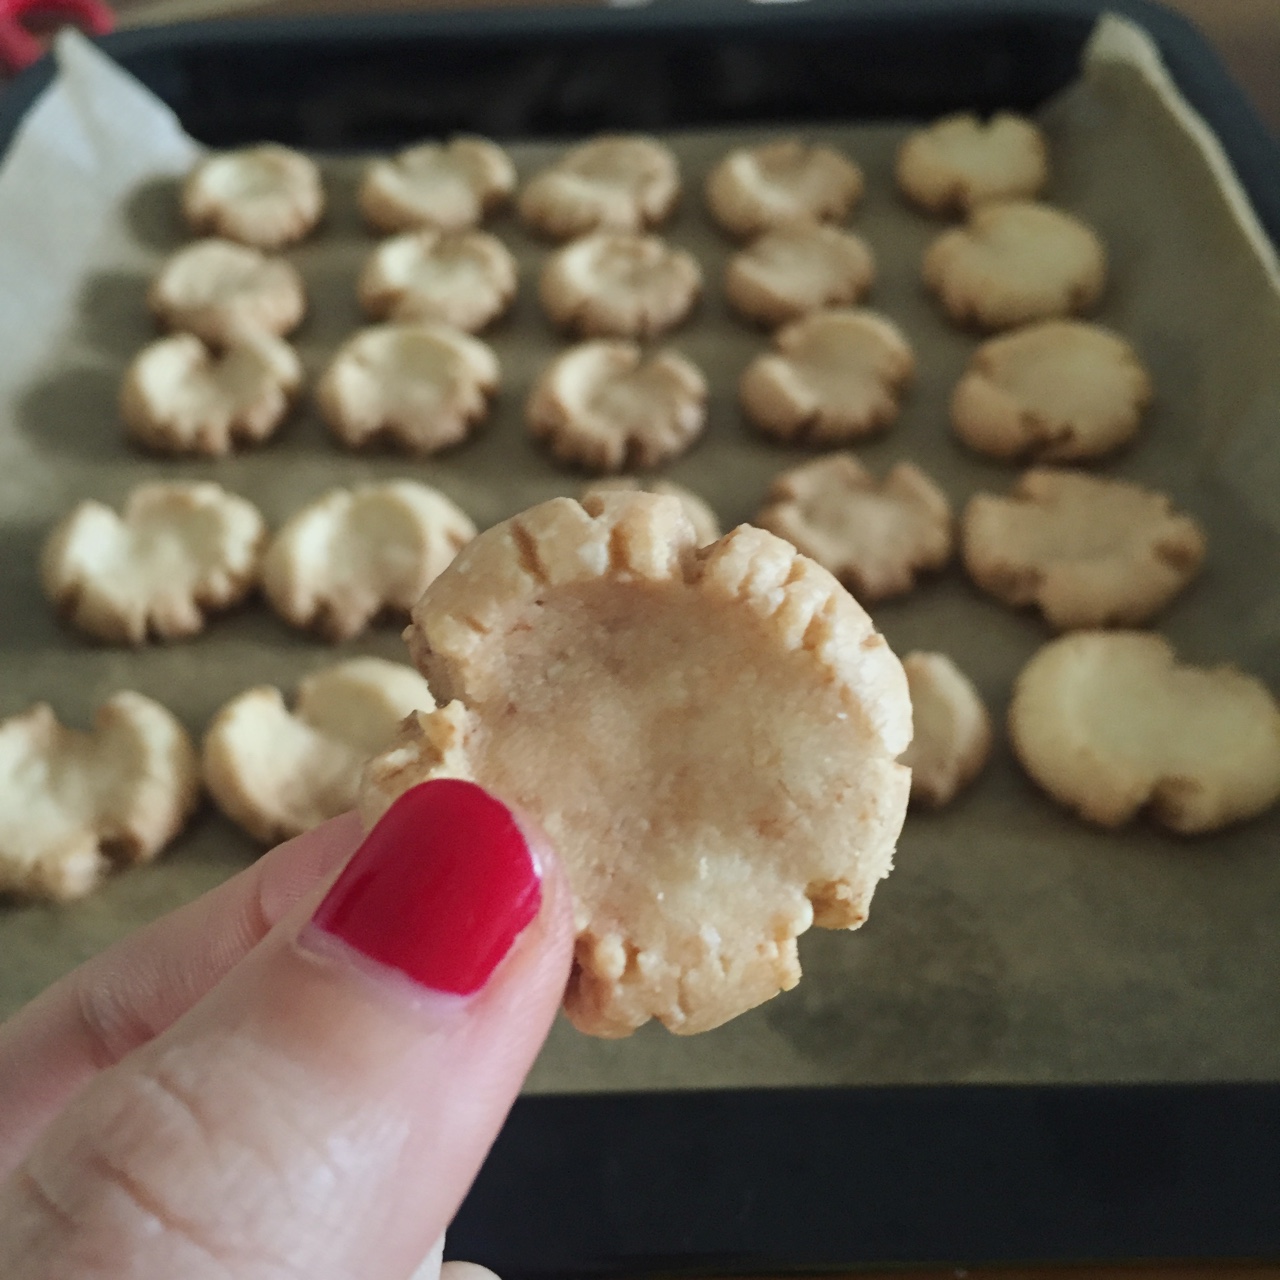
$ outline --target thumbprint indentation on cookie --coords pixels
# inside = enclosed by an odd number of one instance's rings
[[[776,478],[755,523],[784,538],[839,578],[864,603],[911,591],[921,573],[942,569],[950,560],[954,549],[953,516],[948,498],[927,475],[911,463],[898,463],[879,482],[852,453],[836,453],[783,473]]]
[[[274,610],[292,626],[317,629],[335,644],[361,633],[378,615],[391,611],[405,617],[429,584],[477,532],[469,517],[442,493],[418,482],[402,480],[331,491],[290,518],[274,537],[264,556],[262,570],[263,591]]]
[[[889,319],[869,310],[832,309],[813,313],[782,328],[774,337],[774,351],[757,357],[745,370],[739,385],[739,397],[744,413],[761,432],[786,441],[824,445],[857,439],[886,429],[898,418],[902,393],[912,378],[915,362],[911,348],[898,328]]]
[[[292,712],[275,686],[257,686],[235,697],[218,711],[205,735],[202,752],[205,781],[216,803],[231,820],[264,844],[293,837],[355,806],[362,770],[369,758],[389,745],[403,718],[414,712],[435,708],[425,681],[410,666],[365,656],[319,670],[300,682]]]
[[[1196,521],[1176,511],[1168,496],[1129,483],[1065,469],[1035,469],[1023,474],[1008,497],[979,493],[968,503],[961,521],[964,565],[977,585],[1013,607],[1036,606],[1051,625],[1061,630],[1142,624],[1163,610],[1196,577],[1205,556],[1205,537]]]
[[[608,472],[631,468],[650,469],[685,452],[705,426],[707,387],[702,374],[690,361],[673,351],[660,351],[645,359],[640,346],[629,342],[596,340],[575,346],[554,360],[541,375],[532,392],[526,410],[527,425],[534,438],[545,440],[557,458],[593,471]]]
[[[141,485],[128,496],[121,514],[96,501],[81,502],[54,530],[43,549],[41,568],[46,595],[75,626],[106,642],[141,645],[150,637],[172,641],[203,631],[208,613],[228,608],[243,599],[254,585],[267,527],[254,505],[212,483],[171,482]]]
[[[133,691],[116,693],[98,708],[90,733],[62,727],[49,705],[41,703],[0,723],[0,893],[61,901],[81,897],[94,889],[111,865],[149,862],[179,833],[196,805],[200,789],[198,762],[193,744],[180,724],[163,706]]]
[[[305,237],[317,224],[324,211],[325,197],[319,171],[313,160],[299,152],[273,143],[213,154],[196,165],[182,188],[182,207],[187,223],[198,234],[211,234],[266,250],[277,249]]]
[[[1105,827],[1119,827],[1146,810],[1157,823],[1182,834],[1199,834],[1260,815],[1280,799],[1280,708],[1264,683],[1229,666],[1208,668],[1179,664],[1168,641],[1154,633],[1079,631],[1044,645],[1018,675],[1009,712],[1009,731],[1017,757],[1032,779],[1055,799],[1084,818]]]

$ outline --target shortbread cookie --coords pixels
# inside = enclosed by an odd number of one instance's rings
[[[275,249],[304,238],[324,214],[325,198],[318,167],[306,155],[279,145],[267,144],[211,155],[196,165],[182,188],[182,210],[187,223],[196,234],[218,236],[267,250]]]
[[[920,573],[945,568],[954,551],[953,516],[948,498],[929,477],[911,463],[897,463],[879,483],[851,452],[825,456],[778,475],[771,487],[765,505],[753,523],[788,540],[802,553],[832,572],[865,604],[912,590]]]
[[[1016,607],[1035,605],[1052,626],[1063,630],[1144,623],[1163,610],[1197,575],[1205,554],[1205,537],[1198,523],[1175,511],[1168,496],[1127,483],[1069,470],[1034,469],[1021,476],[1008,498],[979,493],[967,504],[962,521],[963,559],[973,581],[1001,601]]]
[[[444,325],[402,323],[373,326],[360,331],[339,350],[317,386],[317,401],[330,428],[344,444],[354,447],[385,439],[416,453],[430,453],[460,443],[485,416],[501,379],[498,361],[490,347],[473,337]]]
[[[274,537],[263,561],[262,582],[265,595],[277,613],[295,627],[316,629],[337,643],[361,633],[376,616],[390,610],[406,616],[426,588],[477,531],[465,513],[440,492],[421,483],[403,480],[351,489],[334,489],[293,516]]]
[[[120,408],[129,435],[139,443],[164,452],[219,456],[227,453],[235,446],[257,444],[271,437],[288,413],[302,383],[302,367],[296,353],[285,341],[265,333],[235,339],[218,354],[194,334],[179,333],[149,344],[130,364],[121,387]]]
[[[706,185],[706,201],[713,219],[733,237],[748,238],[775,227],[799,221],[837,222],[843,220],[859,200],[863,189],[862,171],[850,158],[827,146],[807,145],[797,139],[787,139],[758,146],[738,148],[726,155],[709,174]]]
[[[601,232],[579,238],[550,257],[541,275],[540,294],[545,311],[553,324],[581,336],[653,337],[677,325],[688,316],[700,294],[703,274],[694,256],[672,247],[657,236],[615,232]]]
[[[817,223],[798,223],[770,229],[730,260],[724,278],[726,298],[746,319],[769,325],[780,324],[825,307],[836,307],[861,302],[873,284],[875,272],[874,258],[865,241],[850,232]]]
[[[358,294],[363,308],[375,319],[440,322],[468,332],[478,332],[507,311],[517,291],[518,271],[515,259],[498,238],[482,231],[443,232],[423,230],[392,237],[381,244],[369,258],[358,281]]]
[[[259,250],[227,240],[212,238],[198,241],[170,256],[155,278],[148,292],[148,305],[159,323],[167,329],[191,332],[216,346],[227,344],[244,335],[262,332],[283,336],[295,330],[306,311],[306,296],[302,278],[295,268],[283,259],[268,257]]]
[[[910,738],[910,707],[902,668],[864,612],[830,575],[766,532],[744,525],[701,551],[676,499],[638,493],[594,494],[584,505],[558,498],[483,532],[427,590],[408,633],[411,653],[443,706],[408,720],[394,746],[368,766],[360,811],[372,823],[403,791],[431,776],[469,777],[536,822],[556,849],[573,890],[577,945],[564,1008],[580,1031],[623,1037],[653,1017],[682,1034],[708,1030],[794,985],[800,976],[795,939],[812,925],[851,929],[866,919],[874,886],[888,872],[910,789],[908,772],[895,762]]]
[[[1087,820],[1116,828],[1145,810],[1159,823],[1181,834],[1199,834],[1257,816],[1280,799],[1280,707],[1263,683],[1229,666],[1206,668],[1177,664],[1172,646],[1160,635],[1141,632],[1077,632],[1043,646],[1018,676],[1009,713],[1009,728],[1015,752],[1032,779],[1057,800]]]
[[[989,757],[992,744],[992,728],[989,714],[974,685],[946,654],[916,651],[902,659],[913,707],[913,739],[899,762],[912,769],[911,802],[934,808],[946,806],[979,776]]]
[[[655,467],[685,452],[705,426],[707,387],[703,374],[688,360],[673,351],[661,351],[646,359],[637,343],[596,340],[570,348],[549,365],[535,384],[526,408],[527,427],[536,439],[545,440],[557,458],[599,472]]]
[[[301,681],[292,713],[275,686],[257,686],[234,698],[217,713],[203,740],[203,766],[206,785],[223,813],[252,836],[268,845],[290,838],[356,806],[362,769],[371,756],[387,747],[405,716],[436,706],[423,678],[407,665],[364,656],[323,669]]]
[[[639,232],[665,223],[679,200],[681,185],[677,162],[671,150],[655,138],[636,136],[604,136],[570,149],[559,160],[533,177],[521,191],[518,203],[521,216],[532,229],[553,239],[568,239],[598,230]]]
[[[641,491],[648,493],[673,497],[679,500],[685,515],[693,527],[696,543],[700,547],[716,541],[722,536],[719,520],[713,509],[702,497],[681,485],[664,479],[642,478],[630,476],[617,476],[597,479],[584,489],[579,499],[584,505],[593,493],[603,493]]]
[[[965,212],[982,201],[1036,197],[1049,179],[1047,148],[1043,133],[1031,120],[1009,112],[998,112],[984,123],[972,113],[953,114],[912,132],[902,144],[896,160],[896,179],[901,190],[913,203],[932,213]]]
[[[41,568],[45,594],[75,626],[106,642],[139,645],[152,637],[170,641],[203,631],[207,614],[239,603],[253,587],[267,528],[260,513],[251,503],[208,481],[141,484],[127,498],[121,515],[98,501],[83,501],[58,525],[44,546]]]
[[[995,201],[976,207],[965,226],[943,232],[926,251],[923,263],[924,281],[938,296],[950,317],[958,323],[993,330],[1082,312],[1093,306],[1103,293],[1107,271],[1106,252],[1096,234],[1081,221],[1059,209],[1029,201]]]
[[[39,704],[0,723],[0,894],[65,901],[90,893],[110,866],[151,861],[183,828],[199,797],[199,771],[195,748],[180,723],[159,704],[135,692],[119,692],[99,706],[91,733],[61,727],[49,705]]]
[[[422,228],[455,231],[475,227],[491,212],[507,202],[516,187],[516,171],[507,153],[495,144],[479,137],[457,136],[446,144],[429,143],[410,147],[390,159],[375,160],[364,173],[357,198],[365,219],[377,232],[392,233]]]
[[[817,444],[831,444],[860,438],[888,428],[898,417],[900,396],[915,370],[913,352],[899,329],[885,317],[868,310],[835,310],[815,312],[780,329],[774,339],[775,351],[756,357],[744,372],[739,389],[741,406],[752,423],[766,434],[783,440]]]
[[[1143,412],[1154,396],[1150,377],[1130,343],[1103,327],[1076,321],[1051,319],[983,342],[951,397],[951,421],[957,436],[978,452],[1001,459],[1029,458],[1039,461],[1073,461],[1100,458],[1125,444],[1137,433]]]

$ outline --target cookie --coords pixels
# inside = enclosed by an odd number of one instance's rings
[[[975,208],[965,226],[943,232],[924,253],[923,278],[955,323],[993,330],[1083,312],[1097,303],[1106,284],[1107,264],[1104,247],[1092,229],[1071,215],[1050,206],[1027,201],[993,201]]]
[[[331,491],[293,516],[274,537],[263,560],[262,583],[265,596],[278,615],[295,627],[315,630],[337,643],[359,634],[379,615],[391,610],[406,616],[428,585],[477,532],[464,512],[437,490],[413,481],[403,480]]]
[[[270,257],[254,248],[226,240],[212,238],[198,241],[174,253],[162,266],[148,292],[148,306],[157,320],[165,329],[192,332],[214,346],[226,345],[242,335],[264,332],[280,336],[290,334],[301,322],[307,309],[304,282],[295,268],[283,259]]]
[[[671,247],[658,236],[615,232],[599,232],[580,238],[549,257],[540,278],[540,297],[547,315],[555,326],[583,337],[608,336],[650,338],[674,327],[688,316],[701,292],[702,272],[694,256]]]
[[[1129,342],[1100,326],[1066,319],[1038,322],[979,345],[950,399],[951,424],[958,437],[977,452],[1004,460],[1078,461],[1103,457],[1132,440],[1153,397],[1152,380]]]
[[[173,482],[138,485],[128,496],[121,515],[100,502],[82,501],[55,529],[42,550],[41,573],[46,596],[78,628],[108,643],[141,645],[151,637],[166,640],[185,638],[204,630],[207,615],[242,601],[255,584],[267,527],[255,506],[210,482]]]
[[[408,719],[395,744],[367,769],[360,811],[372,823],[403,791],[431,776],[471,778],[539,825],[556,848],[573,890],[577,945],[564,1008],[575,1026],[592,1035],[623,1037],[653,1017],[682,1035],[710,1029],[797,983],[796,937],[813,925],[851,929],[865,920],[876,883],[888,872],[908,797],[910,775],[896,761],[910,738],[910,708],[902,668],[864,612],[829,574],[765,531],[743,526],[701,551],[677,499],[639,493],[613,493],[547,502],[482,533],[427,590],[408,633],[411,654],[444,706]]]
[[[269,251],[303,239],[318,223],[324,211],[325,197],[319,171],[312,159],[291,149],[271,143],[211,155],[196,165],[183,185],[181,196],[182,211],[188,225],[196,235],[213,235]]]
[[[474,227],[508,200],[516,187],[516,171],[507,153],[497,145],[480,137],[457,136],[446,144],[427,143],[405,149],[392,158],[376,160],[366,169],[357,195],[363,217],[374,230],[387,234],[423,228],[454,232]]]
[[[862,195],[863,179],[860,168],[848,157],[827,146],[805,144],[798,139],[787,139],[758,146],[733,149],[718,163],[708,176],[705,193],[708,208],[715,222],[731,236],[745,239],[785,224],[800,221],[837,222],[845,218]]]
[[[931,213],[967,212],[982,201],[1033,198],[1042,191],[1049,177],[1047,145],[1042,131],[1025,117],[1002,110],[984,122],[971,112],[951,115],[910,133],[898,151],[895,174],[900,190],[913,203]]]
[[[421,230],[392,237],[381,244],[368,259],[356,285],[362,307],[374,319],[439,322],[469,332],[479,332],[507,311],[517,292],[518,271],[515,259],[498,238],[482,231],[441,232],[434,230]]]
[[[946,654],[916,651],[902,658],[913,707],[913,739],[899,762],[912,769],[911,802],[936,809],[948,805],[979,776],[988,760],[993,742],[990,715],[973,684]]]
[[[265,333],[239,337],[217,352],[194,334],[178,333],[149,344],[130,362],[120,392],[120,410],[129,436],[142,445],[165,453],[223,456],[237,446],[259,444],[272,436],[287,415],[302,385],[302,366],[295,351],[285,341]]]
[[[345,445],[356,447],[385,440],[415,453],[431,453],[461,442],[488,413],[489,403],[500,382],[500,368],[495,354],[484,342],[447,326],[421,323],[398,323],[367,327],[340,347],[317,386],[317,402],[334,435]]]
[[[865,241],[852,233],[822,224],[801,222],[770,229],[730,259],[724,278],[725,294],[731,306],[746,319],[771,326],[792,320],[824,307],[837,307],[860,302],[871,289],[875,274],[874,258]]]
[[[639,491],[676,498],[681,504],[684,513],[694,530],[696,545],[701,547],[718,540],[722,535],[718,517],[711,507],[702,497],[685,487],[665,479],[641,478],[630,476],[598,478],[583,490],[579,499],[584,505],[593,493],[604,493]]]
[[[227,703],[214,717],[202,743],[203,771],[208,790],[225,815],[260,842],[270,845],[296,835],[355,807],[362,769],[370,757],[388,746],[406,715],[435,707],[425,680],[409,666],[364,656],[325,668],[300,681],[292,713],[275,686],[253,687]]]
[[[852,453],[830,454],[778,475],[754,524],[783,538],[833,574],[864,603],[906,593],[915,586],[919,574],[944,568],[954,551],[953,516],[948,498],[927,475],[910,463],[897,463],[879,483]]]
[[[914,355],[902,332],[888,319],[872,311],[837,309],[813,313],[782,328],[774,337],[774,351],[755,358],[740,378],[739,399],[746,416],[763,433],[785,441],[824,445],[856,439],[887,429],[899,415],[901,395],[914,373]]]
[[[1120,827],[1145,810],[1158,823],[1180,834],[1200,834],[1260,815],[1280,799],[1280,707],[1263,683],[1229,666],[1205,668],[1179,664],[1169,643],[1162,636],[1141,632],[1076,632],[1043,646],[1018,676],[1009,713],[1009,728],[1016,755],[1032,779],[1055,799],[1085,819],[1106,827]]]
[[[97,710],[92,731],[86,733],[63,727],[49,706],[42,703],[0,722],[0,894],[65,902],[83,896],[96,887],[109,867],[151,861],[181,831],[199,798],[199,773],[196,752],[185,730],[165,708],[136,692],[120,692],[107,699]]]
[[[1141,625],[1163,610],[1197,574],[1205,556],[1204,532],[1194,520],[1175,511],[1168,496],[1132,484],[1068,470],[1032,469],[1021,477],[1007,498],[979,493],[967,504],[962,521],[963,563],[976,585],[1014,607],[1035,606],[1059,630]]]
[[[705,427],[707,384],[697,367],[674,351],[660,351],[646,359],[637,343],[597,340],[578,344],[552,361],[536,382],[525,409],[528,428],[533,437],[546,442],[557,459],[598,472],[653,468],[687,451]]]
[[[681,186],[678,164],[672,151],[656,139],[640,135],[607,135],[569,149],[559,160],[533,177],[521,191],[518,202],[520,216],[533,231],[558,241],[600,230],[639,232],[665,223],[679,201]]]

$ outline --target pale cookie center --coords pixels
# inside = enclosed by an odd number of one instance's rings
[[[492,286],[491,273],[484,259],[474,251],[456,245],[438,246],[429,250],[415,244],[402,244],[389,249],[384,255],[383,266],[388,278],[397,285],[435,295],[467,295],[489,290]]]
[[[800,505],[806,532],[815,545],[822,547],[825,561],[839,563],[852,558],[859,562],[893,562],[914,555],[917,548],[920,514],[897,500],[872,491],[827,490],[808,497]]]
[[[475,207],[478,198],[467,169],[456,160],[444,153],[424,156],[414,156],[391,166],[385,173],[385,179],[390,187],[409,203],[428,202],[435,208],[468,211]]]
[[[784,356],[798,380],[823,399],[850,406],[861,405],[870,400],[880,400],[886,393],[885,384],[889,381],[890,369],[888,355],[875,343],[835,334],[815,334],[793,349],[784,352]]]
[[[204,172],[204,180],[208,190],[219,199],[231,202],[261,203],[288,197],[289,177],[283,166],[267,157],[242,155],[213,162]]]
[[[1111,421],[1118,411],[1133,408],[1136,400],[1135,378],[1123,364],[1113,358],[1101,358],[1097,349],[1080,349],[1064,343],[1051,350],[1024,353],[1001,363],[992,378],[1017,398],[1022,405],[1052,422],[1080,420],[1087,421]]]
[[[1075,507],[1039,504],[1010,506],[1001,533],[1002,539],[1017,550],[1022,560],[1057,562],[1072,560],[1090,561],[1113,557],[1124,559],[1134,550],[1152,542],[1164,519],[1154,504],[1113,499],[1105,503],[1093,502]]]
[[[866,746],[852,730],[836,688],[807,651],[780,652],[761,633],[767,625],[683,585],[663,584],[638,603],[639,584],[598,583],[556,590],[541,607],[533,603],[515,620],[473,708],[483,722],[473,759],[478,781],[514,804],[545,815],[546,832],[568,866],[578,898],[589,904],[598,931],[607,937],[610,921],[628,920],[628,937],[642,955],[648,947],[689,968],[740,938],[786,939],[807,928],[813,918],[803,877],[819,868],[797,866],[795,849],[815,850],[848,873],[848,843],[872,801],[861,784]],[[558,741],[582,743],[571,769],[546,743]],[[617,849],[644,849],[644,859],[618,859]]]
[[[422,409],[437,406],[453,396],[465,379],[462,360],[453,349],[429,339],[398,334],[381,336],[362,345],[356,360],[389,407]]]

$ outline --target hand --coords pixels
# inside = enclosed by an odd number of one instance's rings
[[[357,820],[349,814],[279,847],[223,886],[134,935],[62,979],[0,1029],[0,1270],[8,1280],[213,1280],[407,1280],[443,1235],[498,1130],[551,1023],[567,979],[572,942],[569,895],[554,857],[498,802],[470,783],[441,779],[406,792],[361,844]]]

